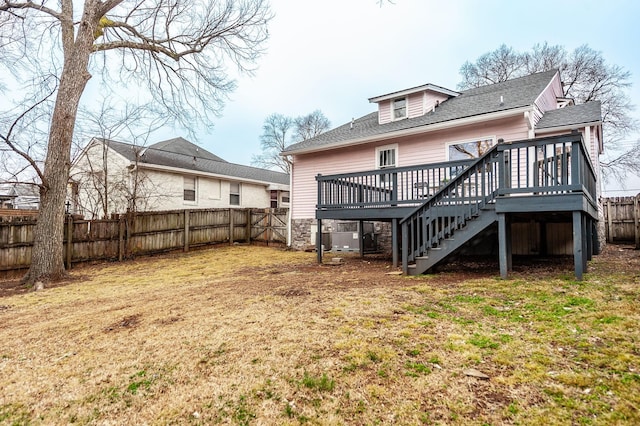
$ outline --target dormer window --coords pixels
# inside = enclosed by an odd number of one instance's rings
[[[393,119],[396,120],[404,118],[406,118],[407,114],[407,101],[406,97],[402,97],[404,98],[399,98],[394,100],[393,103]]]

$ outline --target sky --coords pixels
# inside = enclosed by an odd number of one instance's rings
[[[583,44],[602,52],[607,63],[618,65],[631,72],[633,86],[629,92],[633,103],[640,106],[640,25],[636,22],[640,15],[640,2],[634,0],[582,1],[562,0],[529,2],[505,0],[454,0],[442,1],[420,0],[399,0],[379,6],[377,0],[270,0],[275,16],[269,25],[269,38],[265,55],[258,60],[258,67],[253,76],[241,76],[219,119],[215,119],[213,131],[198,133],[196,143],[228,161],[249,165],[253,154],[260,154],[260,137],[264,120],[269,114],[278,113],[295,117],[320,109],[335,127],[376,110],[367,98],[428,83],[454,89],[461,78],[458,70],[466,60],[474,61],[484,53],[494,50],[504,43],[518,51],[530,50],[535,43],[561,44],[570,51]],[[626,182],[627,192],[621,191],[621,182],[608,183],[605,195],[616,196],[640,193],[640,177],[630,177]],[[184,135],[179,129],[164,130],[157,140]],[[635,110],[633,115],[640,120],[640,110]],[[630,135],[629,141],[638,139],[640,135]]]
[[[265,118],[274,112],[294,117],[320,109],[335,127],[374,111],[376,106],[367,101],[371,97],[429,83],[455,90],[461,79],[459,71],[465,61],[472,61],[504,44],[518,51],[528,51],[537,43],[560,44],[570,51],[584,44],[602,53],[608,64],[615,64],[631,72],[633,86],[628,92],[633,103],[639,106],[633,116],[640,121],[640,25],[636,22],[640,16],[640,0],[540,0],[533,2],[506,0],[386,0],[381,7],[378,0],[270,0],[274,17],[269,23],[269,38],[265,45],[265,54],[257,60],[255,73],[237,77],[237,89],[231,94],[212,131],[191,129],[195,137],[188,136],[187,129],[164,128],[152,135],[148,143],[183,136],[230,162],[250,165],[252,156],[260,153],[260,137]],[[640,176],[630,176],[623,182],[608,182],[605,196],[635,195],[640,192]],[[89,89],[83,97],[83,102],[89,102],[96,94]],[[628,136],[626,143],[640,139],[640,133]]]

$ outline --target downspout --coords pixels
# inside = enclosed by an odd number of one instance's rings
[[[288,216],[287,245],[290,248],[292,244],[292,219],[293,205],[294,207],[293,200],[293,187],[292,183],[293,169],[293,164],[291,164],[290,172],[289,177],[289,209]]]
[[[524,113],[524,117],[526,121],[528,130],[528,138],[530,139],[534,139],[535,135],[533,123],[533,114],[529,111],[525,111]]]

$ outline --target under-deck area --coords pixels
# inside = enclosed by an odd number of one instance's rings
[[[402,167],[316,177],[318,188],[316,215],[319,231],[323,220],[383,221],[391,223],[393,266],[401,265],[406,274],[422,274],[462,249],[485,230],[497,227],[497,235],[492,243],[497,244],[501,276],[506,278],[511,267],[513,251],[511,233],[520,228],[512,224],[538,221],[545,224],[551,218],[557,222],[567,224],[571,231],[571,242],[576,278],[581,279],[587,263],[597,249],[596,225],[598,218],[595,171],[581,135],[576,132],[565,135],[506,143],[501,141],[477,159]],[[539,244],[552,253],[555,242],[545,226],[537,226]],[[322,259],[321,232],[317,233],[318,258]]]

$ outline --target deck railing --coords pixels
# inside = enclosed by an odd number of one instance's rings
[[[393,207],[400,206],[413,206],[420,205],[469,166],[474,160],[456,161],[414,166],[400,167],[328,176],[318,175],[316,179],[318,183],[318,203],[317,208],[323,210],[361,208]]]
[[[533,140],[527,140],[509,143],[498,144],[498,152],[502,153],[505,165],[505,179],[499,190],[499,195],[540,195],[563,194],[582,192],[594,203],[596,199],[596,175],[588,152],[580,133]]]
[[[592,203],[596,203],[596,175],[586,147],[579,132],[566,135],[498,144],[496,148],[500,170],[488,170],[467,181],[456,193],[464,192],[468,202],[473,198],[488,191],[487,184],[494,181],[498,184],[497,196],[545,195],[583,192]],[[325,176],[317,174],[318,192],[317,210],[398,207],[416,207],[421,205],[443,188],[450,184],[478,159],[383,169]]]

